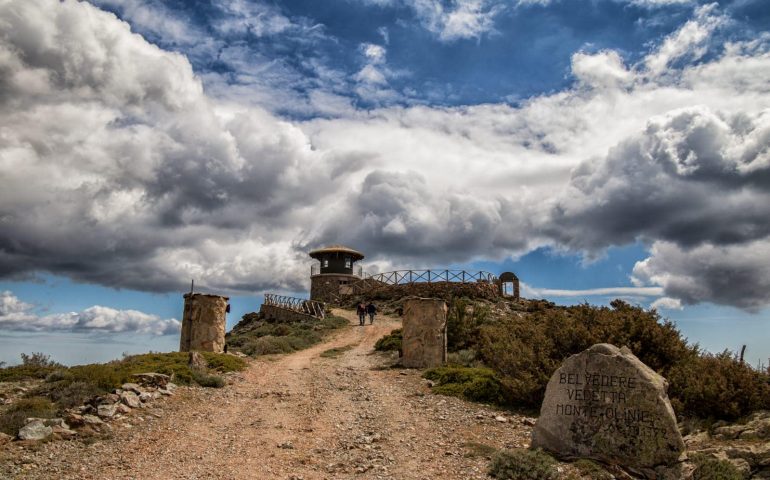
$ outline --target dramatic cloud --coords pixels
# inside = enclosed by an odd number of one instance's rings
[[[661,285],[668,296],[679,299],[686,304],[694,304],[707,301],[739,307],[751,311],[756,311],[768,305],[768,291],[770,291],[770,268],[764,260],[770,255],[770,240],[764,239],[740,245],[724,246],[716,246],[708,244],[689,249],[684,249],[672,243],[666,242],[654,242],[650,258],[636,264],[633,273],[637,283]]]
[[[633,64],[613,49],[573,54],[571,88],[520,102],[444,108],[423,106],[355,109],[353,98],[329,89],[312,89],[306,100],[335,114],[329,118],[290,122],[254,105],[263,100],[237,101],[239,84],[248,87],[277,72],[233,42],[218,53],[245,78],[242,83],[202,82],[185,57],[147,42],[113,15],[76,1],[33,0],[0,3],[0,277],[11,278],[45,271],[103,285],[155,291],[182,290],[193,277],[199,285],[225,292],[252,292],[273,289],[301,291],[307,287],[307,249],[325,243],[347,243],[364,251],[377,269],[401,266],[424,267],[517,256],[542,246],[599,256],[605,247],[641,241],[652,251],[634,274],[640,285],[666,295],[666,305],[709,301],[753,309],[770,303],[770,289],[721,289],[699,270],[686,268],[688,258],[706,259],[708,248],[719,252],[721,279],[738,286],[743,280],[740,260],[768,242],[770,205],[770,50],[766,40],[728,43],[715,50],[713,35],[725,22],[715,7],[700,7],[688,21]],[[413,0],[422,22],[445,41],[478,37],[492,31],[497,6],[483,1],[440,2]],[[300,23],[258,3],[224,2],[221,34],[268,36],[295,29],[315,31],[311,22]],[[388,47],[367,43],[358,45],[359,71],[346,79],[303,56],[313,74],[325,75],[325,85],[354,83],[363,88],[357,98],[389,91]],[[291,102],[294,96],[257,89],[267,106]],[[291,77],[290,84],[306,81],[294,69],[275,67],[281,72],[268,83]],[[759,287],[768,277],[759,265],[748,272]],[[75,323],[88,323],[91,313],[83,311]]]
[[[86,309],[81,312],[75,312],[40,316],[33,312],[34,306],[21,301],[9,291],[0,293],[0,329],[15,331],[47,331],[113,333],[128,332],[141,334],[162,335],[174,335],[179,333],[181,323],[175,319],[165,319],[134,310],[118,310],[101,306],[94,306]]]

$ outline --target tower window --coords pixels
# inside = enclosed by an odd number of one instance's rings
[[[345,258],[345,268],[352,268],[352,264],[351,257],[347,256]]]
[[[329,262],[328,259],[324,259],[322,263],[323,268],[327,268],[329,266]]]

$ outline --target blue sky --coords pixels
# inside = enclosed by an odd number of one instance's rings
[[[193,277],[201,289],[231,296],[234,305],[227,326],[258,306],[264,292],[307,294],[311,247],[342,242],[365,252],[369,272],[408,267],[454,267],[516,272],[524,283],[523,294],[564,303],[607,303],[615,297],[658,310],[676,323],[687,337],[712,352],[747,344],[752,363],[770,358],[770,31],[770,13],[761,0],[710,2],[683,0],[378,0],[294,1],[230,0],[211,2],[135,0],[0,2],[0,134],[0,361],[15,362],[20,351],[42,350],[67,363],[108,360],[123,353],[176,348],[183,293]]]

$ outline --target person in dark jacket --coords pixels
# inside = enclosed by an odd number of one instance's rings
[[[369,302],[366,306],[366,311],[368,315],[370,320],[370,324],[373,324],[374,319],[377,309],[377,307],[371,302]]]
[[[359,319],[359,325],[361,326],[365,325],[365,321],[367,310],[365,305],[363,301],[360,301],[357,307],[357,312]]]

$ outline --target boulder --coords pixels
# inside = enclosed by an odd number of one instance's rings
[[[32,419],[32,421],[23,426],[18,433],[18,438],[21,440],[42,440],[52,435],[54,429],[50,426],[47,426],[42,419]]]
[[[97,406],[97,413],[98,417],[103,418],[110,418],[114,416],[117,412],[117,404],[114,403],[110,404],[105,404]]]
[[[120,396],[120,401],[125,405],[131,408],[141,408],[141,402],[137,394],[131,391],[124,391]]]
[[[137,384],[135,383],[126,383],[122,385],[121,390],[126,391],[133,392],[139,395],[145,391]]]
[[[621,349],[609,344],[597,344],[579,354],[569,357],[553,375],[548,383],[540,416],[533,431],[532,446],[545,449],[564,459],[587,458],[621,466],[649,477],[655,477],[654,468],[674,465],[681,457],[685,447],[666,392],[668,385],[666,380],[644,364],[625,347]]]
[[[148,386],[153,387],[164,388],[168,384],[171,379],[168,375],[157,373],[139,373],[132,376],[143,386]]]
[[[94,415],[86,414],[82,416],[83,423],[86,425],[96,426],[103,425],[104,423],[100,418]]]

